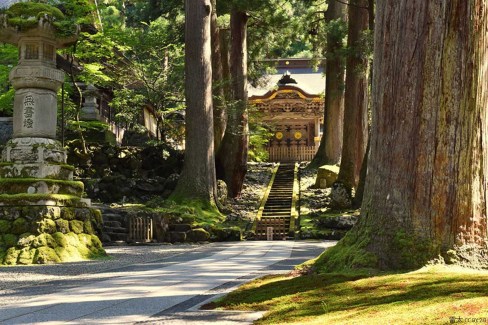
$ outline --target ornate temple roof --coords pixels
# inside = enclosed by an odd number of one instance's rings
[[[293,83],[293,86],[301,89],[306,93],[313,95],[319,95],[324,93],[325,87],[325,76],[322,69],[314,70],[310,65],[310,59],[282,59],[277,61],[277,73],[266,76],[267,80],[263,86],[255,88],[256,87],[249,86],[248,91],[248,97],[257,96],[261,96],[278,87],[280,81],[284,78],[288,79],[292,79],[297,83]],[[286,82],[281,84],[281,86],[285,85],[289,85],[291,84]]]

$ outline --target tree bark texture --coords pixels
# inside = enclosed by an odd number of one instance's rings
[[[319,148],[312,162],[312,165],[319,166],[326,164],[335,164],[339,163],[341,158],[344,106],[344,61],[342,56],[339,52],[343,46],[342,44],[343,40],[342,36],[338,37],[337,33],[333,31],[329,31],[327,38],[326,68],[325,97],[324,122],[324,129]],[[325,15],[326,22],[329,24],[336,20],[345,20],[346,5],[337,1],[329,1],[328,8]]]
[[[217,159],[218,178],[224,180],[228,187],[228,192],[230,197],[235,197],[240,194],[247,167],[248,141],[247,82],[247,22],[248,18],[245,12],[233,10],[231,14],[231,52],[230,56],[231,84],[233,104],[229,105],[228,114],[228,121],[226,131],[220,147]]]
[[[385,268],[407,268],[420,266],[428,260],[441,255],[449,257],[449,250],[460,251],[462,247],[471,247],[474,251],[487,243],[487,139],[488,35],[487,2],[480,0],[425,1],[421,0],[377,0],[375,32],[372,135],[365,192],[362,207],[362,218],[357,233],[369,234],[370,241],[366,249],[377,257],[378,266]]]
[[[225,81],[222,62],[222,54],[220,45],[221,39],[220,34],[220,30],[217,23],[216,0],[212,0],[211,30],[212,66],[213,94],[213,109],[214,131],[214,143],[215,151],[217,152],[225,132],[227,121],[227,116],[225,99],[224,86]]]
[[[176,199],[197,199],[215,203],[216,184],[212,108],[212,83],[210,23],[211,7],[210,0],[187,0],[185,4],[185,13],[186,17],[185,28],[185,70],[186,114],[186,146],[183,169],[177,187],[172,196]]]
[[[348,44],[349,54],[346,60],[346,71],[344,117],[343,142],[340,169],[337,181],[343,183],[347,189],[357,188],[359,180],[362,163],[365,156],[368,137],[368,80],[367,76],[368,62],[365,51],[363,39],[364,32],[368,30],[368,12],[366,8],[368,7],[368,0],[350,0],[351,5],[348,6]]]

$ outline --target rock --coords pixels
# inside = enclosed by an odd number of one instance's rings
[[[204,242],[209,240],[210,236],[210,234],[205,230],[201,228],[197,228],[192,230],[187,233],[187,240],[191,242]]]
[[[348,230],[352,228],[357,222],[359,220],[359,216],[351,215],[353,216],[342,215],[344,216],[331,216],[323,217],[318,219],[318,226],[322,228],[337,229],[344,230]]]
[[[347,189],[343,183],[339,182],[335,182],[332,186],[331,195],[330,193],[331,205],[332,207],[342,209],[348,208],[352,206],[352,195],[351,190]]]
[[[56,221],[55,219],[56,226],[58,231],[65,234],[69,232],[69,223],[67,220],[61,219],[57,219]]]
[[[47,264],[58,263],[61,261],[60,259],[53,248],[47,247],[41,247],[39,248],[38,248],[35,257],[34,255],[33,263],[42,264]]]
[[[29,233],[25,233],[21,235],[17,243],[17,246],[22,247],[30,247],[36,237],[33,235]]]
[[[51,234],[56,232],[57,230],[55,221],[51,219],[42,219],[41,221],[37,222],[37,232],[43,234],[41,233],[46,233]]]
[[[170,228],[172,231],[181,232],[187,232],[191,230],[191,225],[189,224],[173,224],[175,225],[171,225]]]
[[[11,232],[14,234],[19,235],[28,232],[30,226],[28,221],[24,218],[18,218],[13,221],[12,226]]]
[[[339,171],[339,167],[335,165],[325,165],[318,168],[318,172],[316,178],[315,187],[321,188],[325,188],[333,186],[332,185],[337,179]]]
[[[4,234],[9,233],[12,227],[12,223],[10,221],[6,220],[0,220],[0,234]]]
[[[186,240],[186,232],[171,231],[170,233],[169,231],[169,241],[172,243],[181,242],[185,242]]]
[[[179,174],[171,174],[166,180],[164,183],[164,186],[165,190],[174,190],[176,187],[177,183],[179,179]]]
[[[52,237],[55,241],[57,245],[57,246],[62,247],[68,247],[68,242],[63,232],[57,232],[53,234],[52,233]]]
[[[227,187],[226,183],[222,180],[218,179],[220,180],[217,180],[217,199],[221,206],[223,206],[226,204],[228,193]]]
[[[83,233],[84,225],[84,224],[82,221],[78,220],[73,220],[69,222],[70,224],[70,228],[72,232],[76,234],[80,234]]]
[[[152,193],[158,193],[163,191],[164,189],[164,183],[161,183],[156,180],[150,179],[141,179],[136,181],[135,188],[142,191]]]
[[[219,241],[241,241],[242,239],[242,235],[241,230],[237,227],[233,227],[231,228],[215,228],[211,229],[212,236],[212,240]]]

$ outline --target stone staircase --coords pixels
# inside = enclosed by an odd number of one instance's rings
[[[281,164],[278,168],[274,177],[273,182],[263,209],[256,226],[256,239],[268,239],[268,227],[273,227],[273,239],[286,239],[290,233],[290,229],[292,216],[293,196],[295,177],[295,164]]]
[[[128,218],[127,213],[119,209],[115,209],[105,205],[95,205],[95,207],[101,210],[103,218],[103,228],[102,235],[100,239],[105,244],[119,244],[126,243],[128,239]]]

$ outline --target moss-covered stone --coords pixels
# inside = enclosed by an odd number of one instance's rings
[[[29,233],[23,233],[25,234],[21,234],[17,242],[17,246],[20,247],[30,247],[35,239],[37,237]]]
[[[93,247],[97,249],[102,249],[104,252],[104,256],[105,255],[105,251],[103,249],[102,244],[102,243],[99,238],[95,235],[91,235],[92,248]]]
[[[80,234],[83,233],[84,227],[83,221],[77,220],[72,220],[70,221],[69,222],[71,231],[76,234]]]
[[[55,220],[61,218],[61,208],[59,207],[46,207],[46,210],[43,217],[53,219]]]
[[[56,244],[60,247],[69,247],[68,241],[64,233],[60,232],[55,232],[57,233],[52,234],[52,238],[55,240]]]
[[[91,219],[91,213],[90,209],[86,208],[78,208],[76,209],[75,210],[75,218],[78,220],[86,221]]]
[[[97,225],[100,226],[103,224],[103,219],[102,212],[98,209],[91,209],[92,217],[92,222]]]
[[[88,220],[84,221],[84,225],[83,230],[84,228],[84,233],[92,235],[95,233],[91,222],[90,220]]]
[[[4,259],[6,255],[7,251],[5,248],[0,247],[0,264],[3,264]]]
[[[38,236],[34,239],[32,243],[32,247],[38,248],[43,247],[48,247],[53,248],[57,247],[57,243],[55,239],[54,239],[52,235],[46,233]]]
[[[3,262],[5,265],[16,265],[19,254],[20,251],[18,250],[14,247],[10,247],[7,251]]]
[[[73,208],[67,207],[63,207],[61,210],[61,218],[69,221],[70,220],[74,220],[75,218],[75,209]]]
[[[33,263],[42,264],[49,264],[62,262],[61,261],[59,257],[54,249],[49,247],[39,247],[37,250],[35,255],[33,259]]]
[[[88,248],[92,248],[93,246],[92,240],[92,236],[87,234],[81,233],[83,234],[78,234],[79,242],[80,242],[80,246],[84,246]]]
[[[77,234],[73,233],[74,232],[69,232],[69,233],[65,235],[65,237],[67,241],[69,246],[78,247],[80,246],[79,238],[78,238]]]
[[[21,249],[18,256],[17,263],[19,265],[28,265],[32,264],[33,259],[37,250],[28,248],[26,248],[28,247]]]
[[[11,234],[12,233],[18,235],[25,233],[29,231],[30,225],[28,221],[24,218],[20,217],[20,218],[15,219],[12,224]]]
[[[10,232],[12,228],[12,222],[7,220],[0,220],[0,234],[5,234]]]
[[[12,234],[7,234],[3,235],[3,241],[5,242],[5,246],[8,247],[12,247],[16,246],[18,239],[18,238],[16,235]]]
[[[210,234],[205,230],[201,228],[197,228],[192,230],[187,233],[187,240],[193,242],[201,242],[208,241],[210,238]]]
[[[221,228],[215,227],[210,230],[211,234],[211,239],[215,241],[241,241],[242,239],[242,233],[239,227]]]
[[[72,262],[79,261],[83,260],[83,259],[77,248],[69,246],[65,247],[59,247],[55,248],[55,251],[58,256],[62,262]]]
[[[37,222],[38,226],[37,227],[39,233],[47,233],[52,234],[56,232],[57,230],[56,223],[54,220],[50,219],[42,219],[42,220]]]
[[[57,231],[65,234],[69,232],[69,223],[67,220],[61,219],[56,219],[55,222],[57,230]]]

